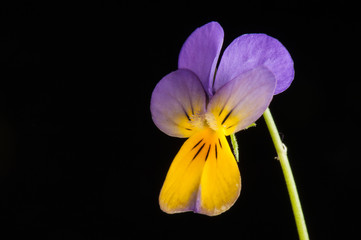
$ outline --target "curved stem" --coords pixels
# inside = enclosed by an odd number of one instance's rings
[[[285,179],[290,198],[291,203],[297,227],[300,240],[308,240],[309,238],[306,226],[302,209],[297,190],[296,186],[292,172],[287,155],[287,150],[286,146],[282,143],[276,126],[272,116],[270,112],[269,108],[267,108],[263,115],[270,133],[277,152],[278,156]]]

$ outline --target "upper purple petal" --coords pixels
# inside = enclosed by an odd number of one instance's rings
[[[209,95],[212,95],[212,85],[213,83],[215,70],[219,55],[223,42],[224,33],[222,28],[219,23],[215,22],[210,22],[195,30],[188,38],[185,42],[180,52],[178,62],[178,68],[182,69],[183,68],[188,69],[192,71],[198,76],[201,81],[204,88]]]
[[[158,83],[153,91],[151,99],[151,110],[152,118],[156,126],[162,131],[170,136],[179,137],[190,137],[197,129],[197,125],[191,122],[196,120],[195,115],[205,113],[206,95],[201,83],[196,75],[191,71],[184,69],[179,69],[167,75]]]
[[[260,65],[264,65],[272,72],[276,79],[277,83],[274,95],[275,94],[281,93],[289,87],[294,77],[293,61],[287,49],[276,39],[265,34],[245,34],[235,39],[226,49],[221,59],[215,80],[214,86],[214,90],[217,90],[229,81],[243,73],[253,69]]]

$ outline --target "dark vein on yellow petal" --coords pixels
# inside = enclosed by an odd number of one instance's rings
[[[221,115],[225,107],[225,105],[224,105],[218,115],[219,117]]]
[[[222,150],[222,145],[220,139],[218,138],[219,143]]]
[[[171,119],[168,119],[172,122],[171,123],[178,127],[183,128],[189,131],[193,131],[193,129],[191,129],[185,126],[183,126],[175,121]]]
[[[237,124],[234,124],[229,126],[225,129],[229,129],[235,126]]]
[[[195,155],[192,160],[193,161],[201,151],[205,145],[205,143],[203,143],[203,144],[200,148]]]
[[[205,159],[205,161],[207,161],[211,147],[211,144],[209,144],[209,146]]]
[[[221,124],[222,126],[225,122],[229,117],[233,111],[233,108],[226,116],[223,120]]]
[[[190,150],[192,150],[198,146],[203,140],[202,138],[200,141],[195,144],[195,146]]]
[[[216,160],[218,156],[217,149],[217,144],[215,144],[215,154]]]
[[[191,120],[188,114],[183,106],[182,107],[183,111],[186,116],[188,120],[188,121],[192,121]]]

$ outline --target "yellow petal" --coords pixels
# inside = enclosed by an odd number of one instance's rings
[[[198,196],[198,203],[196,207],[197,212],[211,216],[218,215],[228,210],[232,206],[239,196],[241,188],[241,182],[240,173],[234,156],[224,135],[218,134],[219,143],[212,145],[211,144],[210,153],[203,169]]]
[[[161,191],[159,198],[160,208],[167,213],[174,213],[190,211],[208,215],[217,215],[225,211],[230,208],[239,196],[241,185],[240,174],[235,160],[228,143],[224,135],[216,132],[209,128],[205,128],[188,139],[184,144],[176,156],[169,170]]]

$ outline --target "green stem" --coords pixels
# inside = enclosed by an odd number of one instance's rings
[[[231,134],[230,137],[232,145],[235,158],[238,163],[239,161],[239,157],[238,144],[236,139],[235,134]]]
[[[303,213],[296,186],[292,172],[287,155],[287,150],[286,146],[282,143],[276,126],[270,111],[267,107],[267,109],[263,115],[267,125],[277,152],[278,156],[285,179],[290,198],[291,203],[297,227],[300,240],[308,240],[309,238],[305,222]]]

